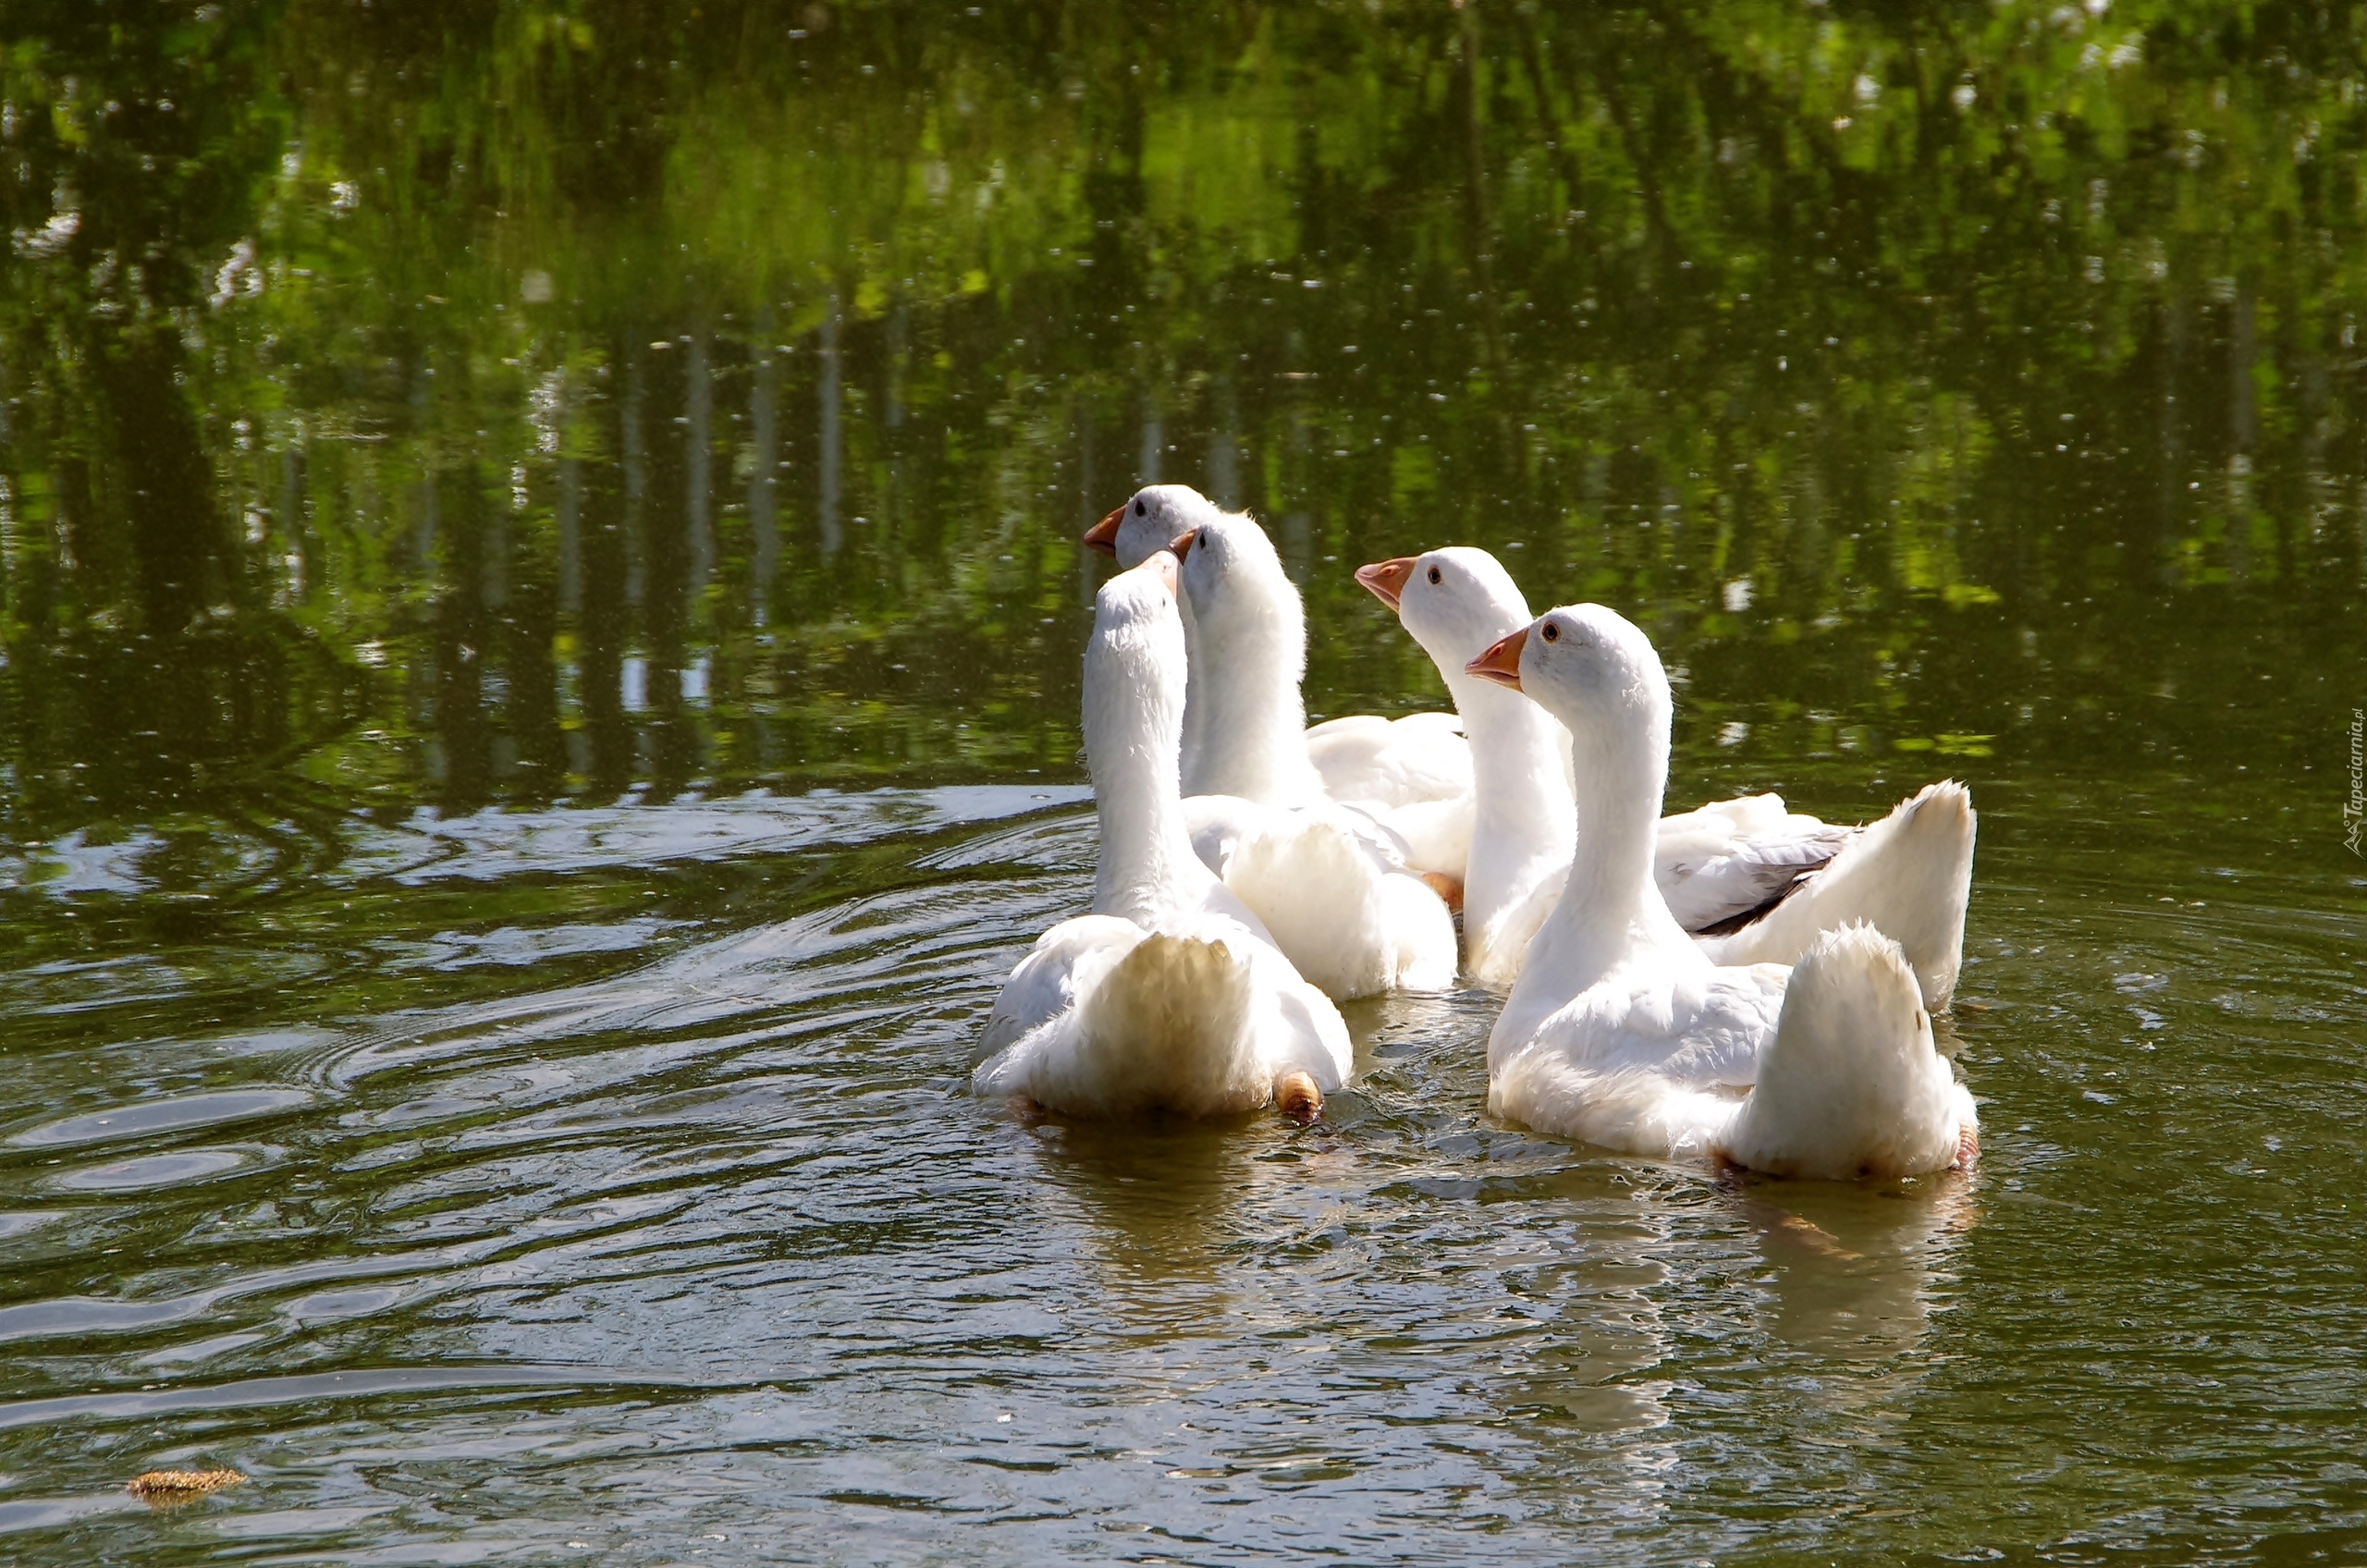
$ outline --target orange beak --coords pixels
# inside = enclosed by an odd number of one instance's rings
[[[1178,556],[1171,549],[1156,552],[1146,559],[1138,570],[1147,570],[1160,582],[1171,598],[1176,597],[1178,590]]]
[[[1417,564],[1417,557],[1398,557],[1359,567],[1355,574],[1356,581],[1393,611],[1399,608],[1404,585],[1409,581]]]
[[[1519,668],[1528,630],[1525,627],[1501,639],[1466,665],[1466,672],[1480,679],[1507,687],[1516,692],[1522,691]]]
[[[1198,530],[1191,529],[1177,536],[1167,547],[1179,565],[1186,557],[1196,542]]]
[[[1087,548],[1114,557],[1117,552],[1116,545],[1117,535],[1126,511],[1126,506],[1122,504],[1104,517],[1082,536],[1081,543]]]

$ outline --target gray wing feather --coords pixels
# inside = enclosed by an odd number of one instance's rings
[[[1795,836],[1742,841],[1725,852],[1693,861],[1681,861],[1657,868],[1657,880],[1674,915],[1687,932],[1724,934],[1762,917],[1826,865],[1858,830],[1851,827],[1833,827]]]

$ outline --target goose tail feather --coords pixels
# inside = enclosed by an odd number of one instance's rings
[[[1311,815],[1272,827],[1241,841],[1227,864],[1225,885],[1254,912],[1303,977],[1331,997],[1344,999],[1398,987],[1434,989],[1452,985],[1457,958],[1452,918],[1440,898],[1413,875],[1385,864],[1342,824]]]
[[[1968,789],[1953,779],[1929,785],[1881,820],[1864,828],[1822,869],[1806,879],[1763,918],[1734,934],[1701,941],[1713,961],[1723,965],[1800,962],[1821,934],[1854,922],[1868,923],[1898,943],[1912,969],[1924,1007],[1938,1011],[1951,1001],[1960,968],[1977,826]]]
[[[1153,932],[1142,937],[1097,975],[1079,974],[1077,1002],[977,1068],[973,1087],[983,1096],[1023,1096],[1055,1112],[1117,1119],[1159,1112],[1198,1118],[1250,1110],[1268,1103],[1276,1086],[1270,1070],[1261,1071],[1254,1019],[1256,993],[1251,967],[1223,940]]]
[[[1888,1178],[1936,1171],[1956,1165],[1974,1144],[1977,1121],[1971,1098],[1936,1048],[1915,974],[1898,943],[1866,924],[1854,924],[1819,935],[1790,975],[1773,1039],[1760,1056],[1756,1084],[1715,1152],[1738,1165],[1777,1175],[1830,1179]]]

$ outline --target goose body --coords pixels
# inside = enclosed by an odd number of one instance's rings
[[[1977,827],[1968,790],[1948,779],[1928,785],[1881,820],[1851,830],[1827,864],[1802,876],[1761,914],[1727,931],[1701,935],[1703,949],[1720,963],[1796,962],[1808,952],[1821,932],[1857,921],[1870,924],[1898,943],[1916,978],[1922,1005],[1933,1012],[1949,1007],[1958,977]]]
[[[1592,605],[1557,608],[1496,643],[1466,667],[1471,674],[1527,695],[1573,734],[1575,844],[1563,893],[1542,925],[1490,1038],[1490,1109],[1544,1131],[1633,1153],[1711,1158],[1783,1175],[1841,1178],[1907,1175],[1944,1169],[1968,1157],[1978,1126],[1971,1098],[1935,1048],[1917,975],[1896,941],[1861,922],[1813,933],[1796,962],[1721,965],[1676,922],[1656,883],[1653,864],[1668,756],[1672,701],[1664,672],[1647,638],[1615,612]]]
[[[1315,724],[1305,730],[1305,746],[1328,794],[1335,800],[1369,802],[1386,807],[1410,807],[1427,802],[1453,801],[1469,794],[1472,778],[1469,752],[1458,715],[1422,711],[1392,720],[1372,715],[1346,716]]]
[[[1658,820],[1652,859],[1655,882],[1674,919],[1721,963],[1797,962],[1818,933],[1863,919],[1897,939],[1907,954],[1928,1010],[1947,1005],[1958,965],[1972,848],[1973,815],[1959,785],[1934,785],[1880,823],[1859,829],[1790,812],[1774,793],[1724,800]],[[1360,568],[1357,579],[1394,611],[1441,670],[1466,727],[1474,778],[1474,827],[1463,893],[1466,968],[1478,980],[1507,985],[1518,976],[1531,942],[1560,898],[1573,850],[1572,760],[1568,732],[1541,707],[1467,672],[1470,659],[1530,620],[1526,600],[1502,566],[1484,549],[1453,546]]]
[[[1184,654],[1171,556],[1161,553],[1102,587],[1085,666],[1084,727],[1101,836],[1092,912],[1049,928],[1007,980],[990,1012],[973,1084],[977,1094],[1021,1097],[1070,1115],[1119,1118],[1159,1112],[1202,1117],[1250,1110],[1278,1101],[1295,1115],[1311,1115],[1348,1074],[1352,1058],[1345,1027],[1331,1001],[1298,974],[1257,915],[1202,864],[1191,845],[1177,779],[1184,689]]]
[[[1438,990],[1453,986],[1457,967],[1453,917],[1436,890],[1405,866],[1385,829],[1352,810],[1323,802],[1301,808],[1275,808],[1234,796],[1203,795],[1184,802],[1192,840],[1204,864],[1220,871],[1223,886],[1254,912],[1304,977],[1331,997],[1345,999],[1396,989]]]

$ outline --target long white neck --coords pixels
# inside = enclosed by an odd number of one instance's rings
[[[1484,933],[1510,900],[1526,894],[1541,867],[1559,867],[1570,860],[1574,838],[1574,804],[1567,770],[1568,732],[1537,704],[1521,695],[1467,676],[1459,661],[1451,670],[1440,664],[1463,722],[1470,751],[1475,799],[1474,833],[1465,881],[1466,930]]]
[[[1092,912],[1154,925],[1180,908],[1198,906],[1213,878],[1193,851],[1182,807],[1179,782],[1180,693],[1124,687],[1117,670],[1087,664],[1084,726],[1088,762],[1095,787],[1100,844]]]
[[[1202,650],[1199,631],[1188,600],[1178,600],[1187,656],[1185,704],[1183,717],[1181,752],[1184,794],[1202,792],[1190,788],[1195,770],[1195,761],[1202,748],[1201,734],[1205,729],[1208,704],[1202,689],[1208,659]]]
[[[1708,967],[1710,962],[1673,918],[1653,877],[1653,860],[1668,765],[1671,717],[1665,702],[1627,726],[1593,725],[1572,743],[1576,770],[1574,852],[1561,900],[1540,929],[1506,1005],[1503,1018],[1533,1023],[1626,962],[1646,958],[1658,964]]]
[[[1277,570],[1277,582],[1235,582],[1227,590],[1238,599],[1218,615],[1198,606],[1194,619],[1191,695],[1194,748],[1185,762],[1183,783],[1186,794],[1230,794],[1277,806],[1301,806],[1325,798],[1321,780],[1306,753],[1305,709],[1300,689],[1306,656],[1304,612],[1296,590]]]

